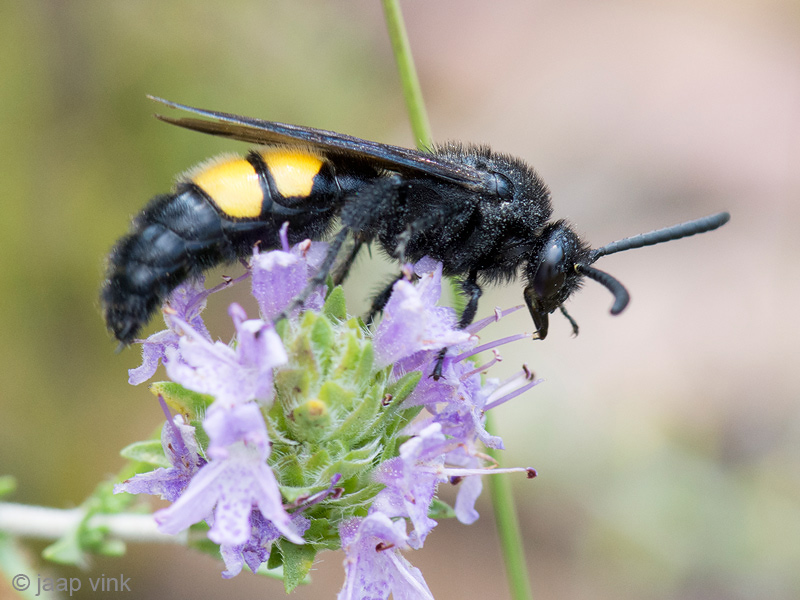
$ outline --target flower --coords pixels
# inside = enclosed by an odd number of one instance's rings
[[[260,253],[255,251],[251,260],[252,278],[252,292],[259,305],[263,318],[270,321],[276,318],[288,307],[292,300],[301,294],[310,280],[316,273],[325,256],[327,249],[327,243],[306,241],[289,249],[287,234],[288,222],[281,229],[282,250]],[[302,306],[303,310],[319,310],[324,302],[323,285],[306,299]],[[301,310],[300,306],[292,312],[294,316]]]
[[[375,497],[371,510],[380,512],[389,517],[409,517],[415,529],[409,539],[409,544],[415,548],[421,547],[427,535],[437,522],[427,516],[439,482],[448,481],[442,473],[446,451],[451,445],[442,433],[440,423],[431,423],[417,436],[413,437],[400,446],[400,455],[381,464],[376,471],[375,480],[387,486]]]
[[[210,335],[200,315],[206,304],[207,297],[212,290],[206,290],[203,284],[204,278],[200,277],[181,283],[169,296],[162,311],[167,328],[152,335],[142,342],[142,365],[129,371],[129,384],[137,385],[151,378],[155,373],[159,363],[164,358],[167,348],[177,348],[179,341],[180,324],[185,323],[207,340],[211,340]]]
[[[231,406],[253,400],[266,404],[272,399],[273,391],[272,381],[274,368],[286,363],[287,357],[280,339],[271,324],[258,319],[248,320],[243,308],[234,302],[228,310],[237,331],[237,343],[235,348],[218,341],[213,343],[192,329],[186,328],[177,348],[171,347],[166,350],[166,366],[168,375],[175,381],[187,388],[197,392],[211,395],[216,398],[216,403]]]
[[[374,334],[375,358],[378,367],[383,367],[426,350],[438,350],[447,346],[453,346],[466,342],[471,337],[467,331],[458,329],[455,312],[452,308],[436,306],[441,294],[442,264],[424,258],[415,266],[415,271],[420,278],[416,285],[405,279],[400,279],[394,284],[392,294],[384,309],[384,317]]]
[[[346,557],[344,562],[345,572],[345,583],[337,598],[341,600],[385,600],[391,593],[396,600],[413,600],[418,599],[433,600],[433,596],[418,569],[414,567],[400,554],[400,550],[409,550],[404,521],[393,521],[387,516],[378,512],[361,519],[355,519],[344,523],[340,528],[341,541]]]
[[[182,414],[170,419],[169,412],[162,397],[161,402],[168,419],[162,431],[162,445],[165,455],[173,466],[168,468],[159,468],[152,472],[139,474],[115,486],[114,493],[125,492],[133,494],[146,494],[157,495],[166,500],[174,502],[189,484],[196,473],[207,462],[199,454],[199,448],[195,438],[195,428],[183,422]]]
[[[212,411],[203,422],[210,440],[208,451],[210,462],[197,472],[184,492],[173,505],[156,513],[155,517],[161,531],[174,534],[204,519],[213,522],[208,538],[217,543],[234,546],[246,543],[250,537],[250,516],[254,506],[268,519],[283,536],[295,543],[302,544],[302,539],[282,505],[281,495],[273,472],[266,463],[270,448],[265,425],[258,407],[252,403]]]
[[[270,553],[269,548],[280,538],[281,533],[272,522],[265,518],[261,511],[252,511],[250,515],[251,532],[247,542],[240,544],[221,544],[220,551],[227,569],[222,573],[223,578],[230,578],[239,574],[246,563],[252,572],[256,572],[261,564],[268,560]],[[310,521],[298,512],[291,516],[292,524],[297,533],[302,536],[310,525]]]

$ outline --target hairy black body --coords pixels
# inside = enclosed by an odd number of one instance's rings
[[[445,274],[458,277],[469,300],[458,324],[464,328],[473,320],[484,284],[511,281],[522,271],[528,282],[523,294],[541,339],[547,335],[548,315],[561,306],[587,276],[607,286],[615,296],[614,315],[627,305],[627,291],[611,276],[589,266],[602,255],[715,229],[728,220],[727,212],[623,241],[592,251],[565,221],[550,222],[552,210],[548,189],[532,168],[520,160],[476,146],[442,145],[427,153],[371,142],[336,133],[207,111],[161,101],[169,106],[192,112],[205,118],[158,118],[190,129],[259,144],[247,157],[220,158],[185,175],[172,194],[155,197],[134,220],[130,231],[112,250],[102,296],[107,326],[123,345],[131,342],[168,294],[181,282],[219,264],[249,256],[257,243],[263,250],[278,247],[280,227],[287,221],[290,242],[329,237],[338,218],[340,229],[332,236],[329,253],[309,289],[326,278],[348,237],[355,243],[344,263],[344,274],[361,245],[375,242],[398,261],[416,261],[426,255],[442,262]],[[378,295],[374,308],[380,310],[388,297],[388,289]]]

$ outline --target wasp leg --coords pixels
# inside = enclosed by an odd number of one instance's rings
[[[468,301],[463,311],[458,325],[459,329],[464,329],[471,324],[477,312],[478,302],[482,294],[482,289],[477,282],[477,271],[473,270],[469,274],[468,278],[460,283],[463,293],[468,296]]]
[[[374,320],[377,314],[383,311],[392,293],[394,284],[405,277],[402,273],[393,278],[378,294],[374,296],[369,312],[365,320],[367,324],[371,324]]]
[[[579,327],[577,323],[574,319],[566,310],[563,305],[559,306],[560,311],[567,319],[571,325],[573,332],[573,336],[577,336],[579,332]]]
[[[333,285],[339,285],[346,279],[353,264],[363,243],[362,241],[356,240],[353,246],[349,249],[346,257],[342,264],[338,266],[333,275]]]
[[[469,297],[458,324],[458,329],[464,329],[471,324],[476,314],[478,306],[478,302],[482,294],[482,289],[477,282],[478,271],[474,270],[469,273],[469,277],[461,282],[462,291]],[[444,347],[439,351],[431,377],[436,381],[440,379],[442,375],[444,359],[448,348]]]

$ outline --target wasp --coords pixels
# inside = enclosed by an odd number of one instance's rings
[[[576,334],[578,326],[562,306],[586,277],[606,287],[614,296],[611,314],[620,314],[628,304],[630,294],[613,276],[592,266],[601,257],[629,249],[656,244],[714,230],[729,221],[729,213],[723,212],[591,249],[565,220],[551,220],[552,209],[549,190],[537,173],[522,160],[479,146],[448,143],[424,152],[361,139],[329,131],[262,120],[196,108],[151,97],[167,107],[186,111],[194,116],[175,118],[156,114],[160,120],[180,127],[258,145],[245,156],[221,156],[199,165],[182,176],[171,193],[155,197],[134,219],[129,233],[118,241],[109,255],[107,275],[101,295],[107,327],[122,345],[130,344],[170,292],[182,282],[220,264],[247,257],[256,245],[268,250],[279,246],[279,228],[288,221],[289,243],[329,238],[329,250],[317,276],[309,283],[308,293],[330,276],[338,259],[337,279],[343,279],[363,244],[377,243],[394,260],[414,262],[427,255],[441,262],[444,274],[458,278],[467,302],[457,325],[463,329],[474,320],[484,285],[511,281],[521,272],[526,282],[522,294],[541,340],[548,335],[548,316],[558,309],[568,318]],[[372,313],[379,312],[388,300],[391,284],[373,302]]]

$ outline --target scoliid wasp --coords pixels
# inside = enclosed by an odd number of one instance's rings
[[[562,306],[585,277],[604,285],[614,296],[611,314],[619,314],[630,301],[625,287],[612,276],[592,266],[601,256],[711,231],[729,221],[729,214],[724,212],[591,249],[564,220],[550,221],[552,210],[548,188],[532,168],[520,159],[491,151],[488,147],[448,143],[424,152],[365,140],[334,132],[215,112],[152,98],[168,107],[186,111],[196,116],[175,118],[157,115],[160,120],[189,129],[258,145],[245,156],[221,156],[197,166],[180,178],[173,192],[155,197],[134,219],[130,233],[119,240],[110,254],[102,298],[107,327],[122,344],[130,344],[168,294],[181,282],[219,264],[249,256],[257,243],[263,250],[278,247],[280,227],[288,221],[289,243],[330,238],[329,250],[317,276],[309,283],[308,292],[327,279],[341,253],[339,279],[344,277],[362,245],[376,242],[389,256],[404,263],[428,256],[442,262],[444,274],[457,277],[468,300],[458,322],[461,329],[473,322],[483,285],[511,281],[521,270],[526,282],[523,295],[541,340],[548,334],[548,315],[560,308],[577,334],[577,325]],[[382,310],[392,289],[390,285],[373,300],[373,313]],[[441,374],[441,359],[433,375]]]

